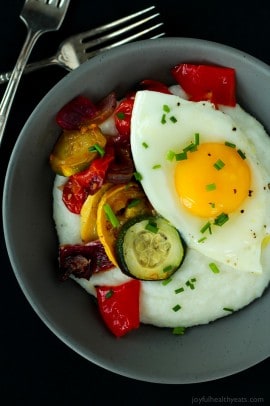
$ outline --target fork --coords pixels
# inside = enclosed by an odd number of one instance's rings
[[[32,49],[40,35],[49,31],[55,31],[59,29],[65,16],[70,0],[26,0],[20,15],[21,20],[24,22],[27,28],[27,35],[23,46],[16,63],[0,105],[0,147],[2,142],[3,136],[8,118],[19,82],[28,59]]]
[[[25,67],[24,73],[28,73],[38,69],[52,65],[58,65],[70,71],[75,69],[82,63],[99,53],[117,46],[130,42],[146,35],[150,34],[150,38],[157,38],[163,36],[164,32],[157,33],[157,31],[164,23],[158,22],[151,25],[152,21],[156,19],[160,14],[154,12],[156,6],[151,6],[144,9],[91,30],[69,37],[61,43],[55,55],[40,61],[29,64]],[[11,72],[0,74],[0,84],[6,82],[10,79]],[[131,35],[122,37],[127,33],[131,33]],[[139,31],[133,32],[139,27]],[[118,41],[110,42],[119,39]],[[106,33],[105,36],[101,34]],[[101,46],[103,44],[106,46]]]

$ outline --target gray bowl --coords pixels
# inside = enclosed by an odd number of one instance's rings
[[[56,278],[57,262],[57,239],[52,218],[52,185],[54,176],[48,164],[48,158],[59,131],[54,120],[56,112],[68,101],[79,94],[89,94],[95,101],[115,89],[120,98],[134,84],[147,77],[171,83],[169,68],[180,62],[211,63],[234,67],[237,73],[237,83],[238,101],[270,130],[269,104],[270,100],[270,70],[267,65],[240,51],[215,43],[195,39],[181,38],[165,38],[139,42],[123,46],[94,58],[69,74],[52,89],[36,108],[22,130],[11,157],[5,182],[3,205],[4,230],[8,252],[17,279],[27,299],[42,320],[64,343],[90,361],[115,373],[139,380],[160,383],[191,383],[207,381],[230,375],[248,368],[270,356],[270,289],[266,290],[263,296],[239,312],[210,324],[190,329],[184,336],[174,336],[169,329],[163,329],[142,325],[139,329],[120,339],[113,338],[100,319],[94,302],[79,286],[70,280],[60,284]]]

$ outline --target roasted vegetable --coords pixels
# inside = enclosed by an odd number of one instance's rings
[[[97,144],[100,148],[104,148],[106,144],[106,138],[97,125],[94,124],[89,126],[86,131],[74,130],[70,131],[64,130],[58,139],[50,156],[50,165],[55,172],[63,176],[70,176],[83,170],[89,165],[91,161],[97,157],[98,153],[96,149],[92,148]]]
[[[182,242],[181,237],[177,229],[171,225],[168,221],[161,217],[144,216],[140,216],[130,220],[123,225],[119,233],[116,244],[116,249],[117,261],[122,271],[132,277],[143,280],[163,280],[169,277],[179,268],[184,257],[184,246]]]
[[[105,251],[112,262],[117,266],[117,262],[115,256],[115,244],[119,229],[119,227],[131,218],[139,215],[140,214],[152,214],[153,209],[140,186],[136,183],[132,183],[128,184],[123,184],[114,186],[105,192],[102,197],[98,206],[97,215],[97,230],[98,236],[103,245],[104,245]]]
[[[126,334],[132,330],[138,328],[140,324],[139,304],[140,282],[134,279],[117,286],[102,286],[96,287],[98,304],[100,312],[105,323],[110,330],[116,337],[120,337]]]

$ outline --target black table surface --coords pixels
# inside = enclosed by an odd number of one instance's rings
[[[269,384],[270,360],[268,359],[240,373],[210,382],[184,385],[157,384],[134,380],[110,372],[84,359],[65,345],[46,327],[33,310],[24,296],[15,278],[7,255],[2,230],[1,233],[1,281],[0,300],[1,324],[0,393],[2,405],[47,405],[51,402],[56,405],[101,405],[116,402],[121,404],[136,403],[155,405],[172,402],[183,405],[200,404],[216,404],[220,405],[235,404],[269,404],[270,393]],[[211,0],[201,1],[147,0],[128,1],[118,0],[104,3],[86,0],[71,0],[69,11],[61,28],[58,32],[44,34],[39,40],[32,53],[30,60],[37,60],[51,55],[56,51],[58,44],[68,36],[86,30],[129,14],[154,3],[161,14],[167,36],[194,37],[219,42],[243,50],[270,65],[270,26],[269,22],[270,4],[269,0],[253,2],[230,0],[223,2]],[[22,77],[9,119],[0,153],[2,189],[6,169],[11,151],[23,125],[32,111],[45,94],[68,73],[62,68],[53,66]],[[24,0],[0,1],[0,30],[1,46],[0,71],[10,70],[15,63],[26,34],[26,29],[19,16]],[[0,86],[0,97],[4,91],[5,85]]]

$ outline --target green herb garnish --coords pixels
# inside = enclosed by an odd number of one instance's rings
[[[135,199],[131,200],[127,206],[128,209],[129,207],[129,209],[134,207],[138,205],[141,201],[141,199]]]
[[[214,223],[215,225],[222,226],[229,220],[229,218],[228,214],[224,213],[221,213],[220,215],[215,218]]]
[[[176,123],[177,121],[177,120],[175,116],[172,116],[169,118],[172,123]]]
[[[173,334],[178,335],[184,335],[185,333],[186,328],[184,327],[179,327],[181,326],[173,328]]]
[[[206,190],[208,191],[212,191],[216,189],[216,185],[217,184],[214,183],[206,185]]]
[[[200,230],[201,233],[204,233],[208,230],[210,234],[212,234],[211,225],[212,224],[208,221]]]
[[[162,124],[166,124],[166,114],[163,114],[161,118],[161,122]]]
[[[99,153],[101,157],[103,157],[105,153],[105,151],[103,147],[96,143],[97,144],[92,145],[94,146],[89,147],[89,152],[97,152]]]
[[[214,169],[221,170],[225,165],[225,163],[220,159],[219,159],[212,165],[216,168]]]
[[[235,148],[236,146],[234,143],[228,142],[226,140],[225,145],[232,148]]]
[[[119,112],[115,115],[121,120],[125,119],[126,116],[124,112]]]
[[[173,266],[171,265],[169,265],[167,266],[163,269],[164,274],[165,273],[171,271],[173,268]]]
[[[244,160],[246,159],[246,155],[245,154],[242,150],[238,149],[237,151],[241,158]]]
[[[171,309],[175,312],[176,312],[180,310],[181,308],[182,307],[178,304],[176,305]]]
[[[157,223],[154,222],[154,221],[150,221],[146,224],[145,229],[151,232],[156,234],[158,231]]]
[[[225,311],[231,312],[234,312],[234,309],[225,307],[222,309]]]
[[[175,289],[175,292],[176,294],[181,293],[185,290],[184,289],[183,287],[179,287],[181,288]]]
[[[215,263],[211,262],[213,263],[209,263],[209,267],[213,273],[217,273],[216,274],[220,272],[219,268],[218,267]]]
[[[103,207],[103,209],[105,213],[107,218],[114,228],[118,227],[120,224],[119,220],[118,219],[113,211],[111,207],[108,203],[105,203]]]
[[[173,161],[174,157],[175,159],[175,155],[176,155],[174,151],[170,150],[169,150],[166,155],[166,159],[170,161]]]
[[[175,155],[176,161],[179,161],[187,159],[187,155],[186,151],[182,151],[184,152],[176,153]]]
[[[168,105],[164,104],[163,107],[163,111],[167,113],[171,112],[170,111],[170,107]]]
[[[105,298],[108,299],[112,297],[114,293],[115,292],[111,289],[105,294]]]
[[[134,176],[137,181],[141,181],[143,179],[142,175],[138,172],[134,172]]]
[[[162,281],[162,285],[166,286],[168,284],[172,281],[172,278],[170,277]]]

